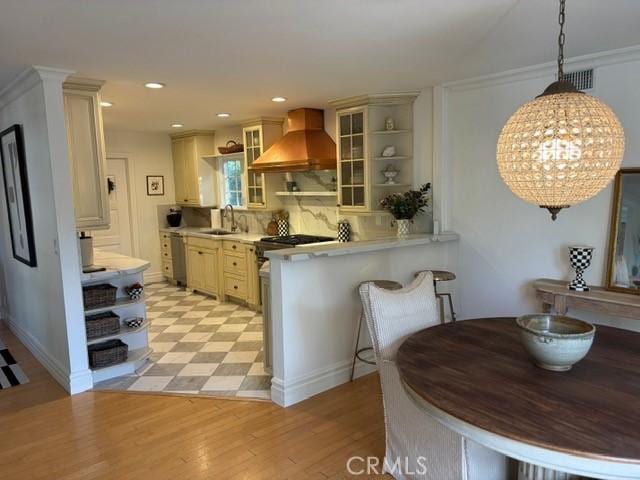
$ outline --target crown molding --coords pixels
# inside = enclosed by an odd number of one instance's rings
[[[74,73],[74,71],[34,65],[27,68],[15,78],[0,91],[0,108],[2,108],[31,89],[38,84],[46,80],[50,80],[57,81],[61,83],[70,75]]]
[[[282,126],[285,119],[282,117],[276,117],[263,116],[241,121],[240,126],[244,128],[256,126],[261,125],[275,125]]]
[[[211,136],[215,134],[215,130],[201,130],[191,129],[193,130],[181,131],[183,132],[170,133],[169,135],[171,139],[176,139],[194,136]]]
[[[550,77],[555,77],[557,73],[557,65],[555,61],[545,63],[472,78],[444,83],[440,86],[452,91],[462,91],[539,78]],[[640,45],[601,52],[565,59],[564,70],[568,72],[590,68],[597,68],[609,65],[640,61]]]
[[[411,104],[420,95],[420,91],[411,91],[407,92],[395,92],[389,93],[367,94],[331,100],[328,102],[331,107],[338,109],[350,108],[365,105],[388,105]]]
[[[95,92],[99,91],[105,83],[106,81],[73,76],[69,76],[63,83],[63,88],[70,90],[77,90]]]

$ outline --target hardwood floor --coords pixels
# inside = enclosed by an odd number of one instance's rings
[[[88,479],[304,479],[351,478],[346,469],[346,460],[352,456],[384,456],[384,430],[381,394],[377,375],[370,375],[286,409],[267,403],[128,393],[89,392],[70,397],[0,321],[0,335],[29,378],[30,383],[0,392],[0,479],[45,479],[65,480]],[[362,476],[352,478],[388,478]]]

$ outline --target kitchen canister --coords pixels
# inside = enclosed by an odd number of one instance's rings
[[[345,219],[338,220],[338,242],[349,242],[351,239],[351,230],[349,222]]]
[[[277,222],[278,236],[282,237],[284,236],[288,236],[289,234],[289,225],[288,218],[281,217],[277,219]]]

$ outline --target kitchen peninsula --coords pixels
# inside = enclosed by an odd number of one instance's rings
[[[272,251],[265,253],[270,261],[270,290],[273,361],[272,400],[285,407],[349,380],[357,323],[361,308],[357,287],[360,282],[376,279],[396,280],[406,285],[412,280],[415,272],[424,269],[454,270],[455,249],[459,235],[452,232],[444,232],[438,235],[424,234],[357,242],[324,244]],[[357,376],[374,371],[376,367],[360,364],[355,371]],[[370,344],[367,333],[362,333],[361,341]]]

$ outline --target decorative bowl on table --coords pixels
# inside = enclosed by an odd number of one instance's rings
[[[595,333],[595,326],[585,321],[559,315],[541,314],[519,316],[516,321],[520,331],[520,338],[525,349],[533,358],[536,365],[544,369],[554,371],[566,371],[571,369],[573,365],[585,357],[592,345]]]

